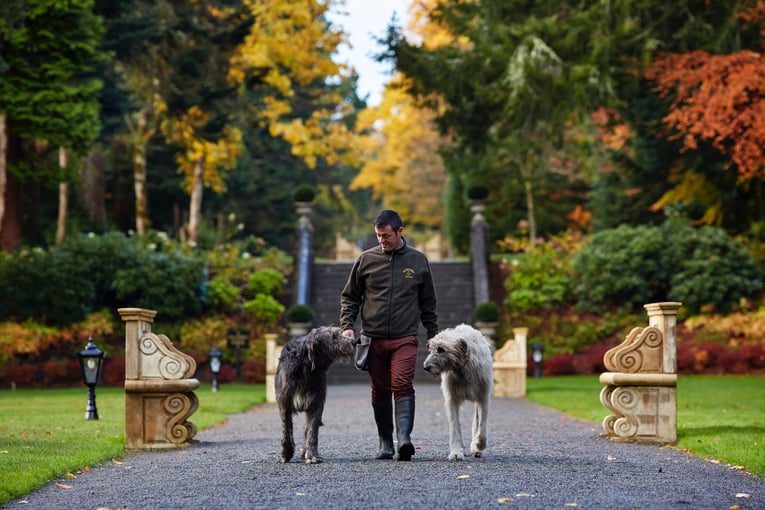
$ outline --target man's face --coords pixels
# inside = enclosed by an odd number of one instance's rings
[[[392,251],[400,246],[403,232],[403,226],[397,230],[395,230],[390,226],[388,225],[383,228],[375,227],[375,231],[378,242],[383,250],[383,251],[388,252]]]

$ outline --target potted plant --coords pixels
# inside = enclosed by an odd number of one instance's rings
[[[312,186],[306,185],[300,185],[293,194],[293,201],[296,203],[312,203],[316,195],[316,191]]]
[[[494,302],[488,301],[478,304],[474,310],[475,326],[490,342],[494,343],[493,337],[495,334],[498,323],[500,312],[500,307]]]
[[[468,188],[467,193],[468,198],[472,201],[482,201],[486,199],[489,194],[489,190],[486,186],[480,185],[473,185]]]
[[[285,315],[288,324],[290,336],[298,336],[306,334],[310,328],[314,317],[314,313],[311,307],[305,304],[295,304],[289,307]]]

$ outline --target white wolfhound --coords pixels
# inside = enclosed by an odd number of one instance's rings
[[[466,324],[461,324],[455,327],[443,330],[429,341],[429,354],[424,362],[424,369],[430,374],[436,376],[440,374],[449,428],[449,442],[450,452],[447,460],[464,460],[464,452],[459,415],[459,408],[464,401],[474,401],[474,415],[472,425],[472,438],[470,452],[473,457],[481,457],[487,443],[487,417],[493,386],[493,361],[491,344],[479,331]]]

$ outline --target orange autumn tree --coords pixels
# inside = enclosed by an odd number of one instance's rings
[[[682,152],[694,151],[701,143],[708,143],[728,159],[727,168],[736,170],[738,183],[743,186],[753,179],[765,177],[765,84],[765,59],[762,54],[748,49],[731,54],[715,55],[700,50],[682,54],[660,54],[644,74],[653,83],[659,96],[672,98],[670,112],[662,119],[671,139],[682,139]],[[683,172],[676,187],[667,193],[652,207],[657,210],[672,202],[688,202],[700,198],[709,207],[700,222],[720,224],[722,213],[719,199],[709,199],[715,193],[701,175]],[[747,9],[738,15],[741,22],[758,26],[765,50],[765,2],[759,1],[755,7]]]

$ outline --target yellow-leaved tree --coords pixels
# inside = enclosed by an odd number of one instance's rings
[[[183,150],[175,156],[184,177],[182,185],[190,196],[189,217],[187,239],[191,244],[196,244],[200,221],[203,190],[206,186],[217,193],[225,192],[225,182],[219,170],[233,170],[240,152],[242,135],[237,128],[227,126],[223,128],[223,136],[217,140],[208,140],[198,132],[208,123],[209,116],[196,105],[189,108],[187,112],[178,119],[163,125],[164,134]]]
[[[442,196],[446,181],[446,174],[439,150],[444,141],[435,124],[436,111],[424,105],[439,105],[438,97],[430,97],[425,101],[418,101],[407,92],[408,85],[402,76],[396,74],[386,86],[379,106],[367,109],[360,113],[356,129],[359,134],[363,160],[361,171],[351,184],[351,189],[367,188],[371,190],[375,199],[381,200],[383,206],[396,209],[410,222],[434,228],[442,227],[443,220]],[[406,31],[407,37],[421,39],[426,46],[435,47],[453,41],[453,36],[428,17],[428,12],[437,5],[438,0],[426,0],[419,2],[413,2],[409,9],[410,19]]]
[[[233,84],[243,85],[250,79],[257,78],[270,89],[260,104],[254,105],[253,113],[267,126],[271,135],[281,137],[289,143],[293,154],[303,159],[309,168],[315,168],[318,158],[324,158],[328,164],[343,163],[358,165],[358,157],[355,135],[343,124],[332,120],[349,109],[341,95],[333,92],[331,88],[316,85],[344,79],[348,69],[332,60],[331,55],[346,36],[341,30],[336,30],[326,22],[325,15],[333,6],[343,4],[338,0],[244,0],[255,20],[247,36],[233,53],[228,78]],[[295,114],[295,104],[298,99],[311,101],[314,110],[306,119]],[[299,89],[301,97],[296,97]]]
[[[351,189],[370,188],[374,199],[381,199],[384,206],[398,210],[411,223],[417,223],[433,228],[441,227],[443,219],[441,200],[446,177],[444,167],[438,152],[442,139],[438,133],[433,121],[435,114],[431,109],[418,107],[402,85],[393,82],[385,88],[379,107],[364,109],[359,115],[357,129],[362,134],[360,140],[363,158],[362,170],[351,183]]]

